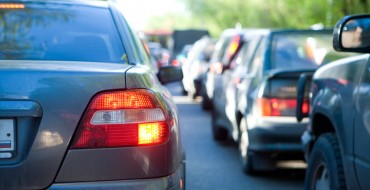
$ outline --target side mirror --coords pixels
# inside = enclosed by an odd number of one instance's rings
[[[181,81],[183,77],[183,75],[181,67],[171,66],[163,66],[165,67],[160,67],[158,72],[157,74],[159,81],[163,84],[179,81]]]
[[[369,53],[370,51],[370,14],[364,15],[353,15],[344,17],[338,21],[334,29],[333,34],[333,46],[336,51],[348,52]]]
[[[309,104],[308,99],[309,99],[308,95],[310,90],[310,87],[312,79],[314,72],[305,72],[307,73],[302,73],[299,78],[297,86],[297,101],[296,114],[296,118],[298,122],[301,122],[303,118],[308,117],[309,111]]]

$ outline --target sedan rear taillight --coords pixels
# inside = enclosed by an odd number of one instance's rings
[[[258,115],[263,116],[296,116],[297,100],[297,82],[300,72],[286,72],[276,74],[268,79],[265,84],[261,88],[259,97],[256,101],[256,105],[255,110]],[[309,109],[309,102],[306,98],[302,103],[302,113],[308,113]]]
[[[151,145],[165,143],[169,137],[169,124],[168,119],[164,113],[155,95],[150,91],[142,89],[137,89],[135,90],[108,92],[103,92],[94,97],[87,110],[77,130],[77,132],[72,144],[72,149],[97,148],[120,147],[130,146]]]
[[[227,52],[227,59],[229,60],[235,53],[239,46],[241,40],[241,36],[239,35],[235,35],[232,39],[229,45],[226,54]]]
[[[257,100],[257,107],[259,111],[259,115],[264,116],[294,116],[296,109],[297,103],[296,99],[289,99],[269,98],[261,98]],[[302,111],[308,113],[308,101],[304,101],[302,108]]]

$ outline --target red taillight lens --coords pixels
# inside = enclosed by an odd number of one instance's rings
[[[230,43],[228,47],[227,55],[228,59],[230,59],[236,51],[239,45],[240,41],[240,37],[241,36],[238,35],[234,36]]]
[[[97,95],[90,104],[80,124],[74,140],[72,146],[73,149],[90,148],[122,147],[127,146],[150,145],[163,143],[167,141],[169,137],[169,125],[164,113],[154,94],[147,90],[140,89],[135,90],[112,92],[105,92]]]
[[[257,108],[259,111],[260,109],[259,114],[263,116],[294,116],[297,103],[296,104],[296,99],[288,99],[268,98],[262,98],[257,100]]]
[[[307,115],[309,112],[309,101],[308,100],[304,100],[302,106],[301,110],[302,108],[302,114],[303,114]]]
[[[90,109],[100,110],[111,109],[115,110],[116,109],[125,109],[146,108],[153,108],[154,104],[152,100],[153,98],[150,94],[146,93],[144,93],[148,91],[142,90],[136,90],[132,91],[127,91],[108,93],[104,93],[100,94],[96,97],[95,98],[90,107]]]
[[[174,66],[180,66],[180,62],[176,59],[173,59],[175,60],[172,60],[171,64]],[[184,61],[185,61],[185,60],[184,59]]]

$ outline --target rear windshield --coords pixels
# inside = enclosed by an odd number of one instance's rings
[[[125,62],[121,59],[125,52],[109,9],[104,8],[70,5],[35,3],[29,3],[15,9],[0,9],[0,59],[9,60],[50,60],[73,61],[108,62],[119,63]]]
[[[334,51],[332,47],[332,34],[278,34],[273,37],[273,41],[271,55],[271,63],[272,69],[301,68],[316,68],[324,63],[325,57],[329,53]]]

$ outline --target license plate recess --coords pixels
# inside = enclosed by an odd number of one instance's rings
[[[0,119],[0,159],[4,159],[11,158],[15,155],[16,147],[16,137],[14,120],[12,119]]]

